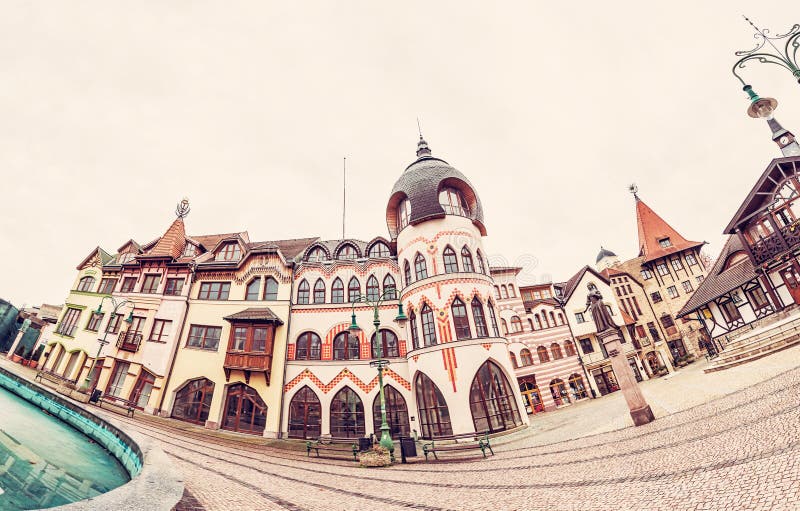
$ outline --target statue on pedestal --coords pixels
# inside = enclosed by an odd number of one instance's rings
[[[616,330],[617,326],[614,321],[608,309],[602,300],[603,298],[601,293],[593,283],[588,283],[589,294],[587,296],[586,308],[584,312],[591,309],[592,318],[596,326],[596,332],[601,333],[610,329]]]

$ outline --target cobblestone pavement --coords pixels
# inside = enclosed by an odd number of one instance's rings
[[[364,469],[345,459],[308,459],[296,444],[220,434],[168,420],[144,417],[133,419],[112,414],[116,421],[158,441],[184,474],[187,494],[178,510],[371,510],[375,509],[530,510],[684,510],[707,509],[800,510],[800,347],[743,366],[705,376],[699,363],[669,378],[644,383],[643,390],[659,417],[654,423],[636,428],[626,426],[623,396],[613,395],[533,417],[531,428],[496,439],[495,456],[460,458],[428,463],[423,461],[381,469]]]

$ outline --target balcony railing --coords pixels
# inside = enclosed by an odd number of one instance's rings
[[[269,384],[272,355],[271,353],[261,352],[227,351],[224,364],[224,370],[228,379],[232,370],[237,370],[244,371],[247,383],[249,383],[250,372],[254,371],[265,373],[267,384]]]
[[[795,245],[800,241],[800,229],[790,230],[790,226],[788,226],[764,238],[762,238],[750,245],[750,250],[753,256],[755,266],[773,259]]]
[[[123,332],[119,334],[118,340],[116,345],[118,349],[135,353],[137,352],[141,344],[142,338],[142,334],[137,332]]]

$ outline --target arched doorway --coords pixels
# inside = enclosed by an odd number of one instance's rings
[[[586,389],[583,377],[576,373],[573,373],[569,378],[569,386],[574,399],[575,400],[583,399],[588,397],[588,393]]]
[[[499,367],[493,361],[486,361],[478,370],[472,382],[470,393],[470,406],[472,413],[475,431],[481,432],[486,431],[493,432],[506,430],[522,424],[516,401],[506,378]]]
[[[155,375],[142,368],[129,398],[130,402],[134,403],[137,408],[143,409],[148,403],[155,381]]]
[[[215,386],[214,382],[205,378],[201,378],[185,383],[176,393],[175,401],[173,407],[171,417],[176,419],[199,424],[205,424],[208,418],[211,403]]]
[[[422,438],[428,439],[437,437],[453,435],[448,406],[441,392],[433,381],[423,373],[419,372],[415,379],[415,388],[419,413],[420,426]]]
[[[290,404],[289,415],[288,435],[292,438],[318,438],[321,434],[321,406],[319,398],[316,395],[308,386],[303,386],[293,397]]]
[[[544,407],[542,401],[540,392],[537,385],[535,384],[535,380],[531,379],[531,380],[526,379],[524,380],[520,380],[519,386],[526,408],[527,414],[533,414],[544,411]]]
[[[253,434],[263,434],[266,422],[267,407],[256,390],[242,383],[237,383],[228,387],[224,411],[225,415],[222,422],[222,429]]]
[[[332,437],[355,438],[361,437],[365,435],[365,424],[363,403],[354,390],[348,387],[344,387],[335,395],[331,403],[330,410],[330,433]]]
[[[386,405],[386,413],[391,435],[394,437],[402,435],[406,436],[410,434],[410,428],[408,411],[405,399],[400,392],[391,386],[387,385],[384,388],[384,394]],[[374,432],[377,437],[381,435],[380,427],[382,421],[380,407],[380,393],[375,398],[373,404],[373,416]]]
[[[552,397],[556,406],[560,406],[571,403],[565,384],[562,379],[558,378],[550,381],[550,389]]]

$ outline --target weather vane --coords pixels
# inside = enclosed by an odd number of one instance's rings
[[[734,76],[746,87],[746,82],[737,74],[737,69],[744,68],[747,61],[756,60],[761,63],[769,63],[776,64],[789,70],[800,84],[800,69],[797,62],[798,54],[800,50],[800,24],[794,24],[787,33],[770,36],[768,29],[759,29],[747,16],[742,16],[751,25],[755,32],[756,46],[750,50],[736,51],[735,55],[741,57],[734,65],[732,69]],[[783,50],[779,49],[775,42],[781,44],[783,39],[786,39]],[[763,50],[766,45],[771,46],[775,53]]]
[[[185,218],[189,214],[190,210],[189,201],[187,197],[184,197],[177,206],[175,211],[177,218]]]
[[[633,194],[635,198],[638,198],[638,185],[635,183],[631,183],[633,184],[629,185],[629,192]]]

